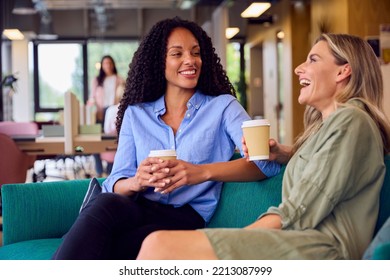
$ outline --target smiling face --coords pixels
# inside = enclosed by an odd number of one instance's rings
[[[198,41],[190,31],[184,28],[175,28],[170,35],[168,39],[165,74],[167,81],[167,91],[174,90],[186,91],[187,92],[194,93],[200,74],[202,63],[200,52],[200,47]]]
[[[312,48],[305,62],[300,65],[295,69],[295,74],[299,75],[299,81],[302,86],[298,100],[300,104],[312,106],[322,113],[323,118],[325,118],[337,108],[336,94],[345,87],[346,79],[350,73],[348,64],[341,65],[337,65],[334,57],[330,51],[328,44],[324,41],[318,41]]]

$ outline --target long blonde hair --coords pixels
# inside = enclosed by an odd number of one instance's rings
[[[364,103],[367,112],[377,125],[380,131],[383,143],[384,153],[390,152],[390,124],[386,116],[383,112],[383,81],[379,62],[371,47],[367,42],[356,36],[344,34],[322,34],[315,42],[326,41],[328,45],[337,65],[349,64],[351,69],[351,74],[345,88],[337,94],[336,99],[340,107],[344,106],[347,101],[353,99],[357,99]],[[318,131],[322,123],[322,117],[320,112],[313,107],[307,105],[304,116],[304,124],[305,130],[298,138],[293,147],[294,152],[312,135]]]

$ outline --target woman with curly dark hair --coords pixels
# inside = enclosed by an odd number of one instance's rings
[[[124,94],[120,104],[117,120],[117,130],[119,134],[119,141],[112,172],[103,184],[103,191],[87,204],[68,233],[54,257],[58,259],[134,259],[137,255],[143,240],[150,233],[160,229],[192,229],[203,228],[211,218],[216,208],[223,181],[259,180],[276,174],[279,170],[278,163],[265,161],[248,162],[245,158],[229,161],[233,155],[236,147],[240,147],[242,138],[241,123],[250,118],[235,97],[235,92],[206,33],[197,24],[176,18],[161,21],[155,25],[141,43],[131,62]],[[167,150],[176,150],[177,159],[164,160],[148,156],[151,150]]]

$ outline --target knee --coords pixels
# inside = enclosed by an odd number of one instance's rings
[[[95,214],[99,216],[108,214],[114,216],[121,213],[121,216],[124,216],[124,213],[128,213],[129,211],[133,211],[133,214],[138,213],[135,208],[133,203],[126,197],[113,193],[101,193],[92,200],[90,202],[80,214],[87,215]]]
[[[123,196],[113,193],[100,193],[96,198],[95,203],[103,208],[109,208],[115,206],[129,205],[129,200],[127,197]]]
[[[153,232],[146,237],[143,242],[138,256],[137,259],[164,259],[164,252],[167,252],[168,246],[169,248],[168,241],[168,231],[159,230],[161,231],[157,231]]]

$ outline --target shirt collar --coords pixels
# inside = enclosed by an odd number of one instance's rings
[[[193,108],[197,110],[198,110],[206,98],[206,95],[202,94],[201,92],[197,90],[187,103],[187,108],[189,109]],[[166,110],[165,105],[164,99],[164,95],[163,95],[155,102],[154,107],[154,111],[157,115],[161,115],[165,113]]]

